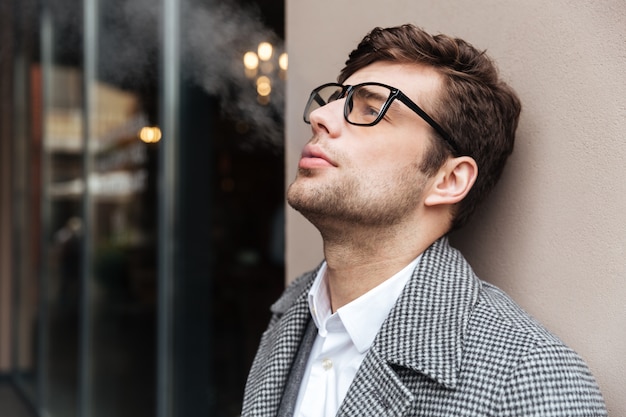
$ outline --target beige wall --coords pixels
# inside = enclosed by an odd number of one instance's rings
[[[503,179],[488,202],[488,207],[464,230],[453,237],[453,242],[464,251],[481,277],[502,287],[588,361],[602,388],[612,417],[626,416],[626,296],[626,3],[622,0],[584,1],[503,0],[445,1],[387,0],[318,0],[311,2],[287,0],[287,41],[290,58],[287,105],[287,181],[292,180],[301,147],[309,137],[309,128],[301,122],[301,110],[310,89],[324,82],[334,80],[348,53],[371,27],[413,23],[430,30],[459,36],[488,51],[498,62],[504,77],[516,88],[524,104],[515,151]],[[318,233],[296,213],[289,209],[287,216],[288,279],[318,263],[322,255]]]

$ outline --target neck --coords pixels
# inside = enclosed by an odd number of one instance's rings
[[[388,226],[384,227],[344,227],[338,228],[319,228],[324,242],[324,253],[327,264],[326,276],[333,311],[359,297],[388,279],[401,270],[433,243],[442,233],[428,233],[419,228],[403,226],[393,227]]]

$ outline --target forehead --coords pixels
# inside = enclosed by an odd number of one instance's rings
[[[418,104],[423,104],[435,98],[442,84],[442,77],[434,68],[418,64],[402,64],[380,61],[369,65],[357,71],[345,80],[344,85],[353,85],[366,82],[377,82],[396,87]]]

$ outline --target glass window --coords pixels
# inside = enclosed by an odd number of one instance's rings
[[[40,413],[51,417],[144,416],[239,416],[245,380],[261,334],[269,319],[269,306],[283,290],[284,208],[283,95],[286,70],[281,67],[283,1],[213,2],[170,0],[181,15],[177,26],[164,25],[163,4],[137,0],[45,0],[36,8],[33,0],[15,3],[13,83],[13,127],[10,139],[14,162],[11,173],[15,305],[13,317],[14,374],[19,386]],[[164,63],[165,43],[171,37],[179,38],[176,66]],[[163,212],[171,208],[171,236],[164,234]],[[242,58],[247,51],[257,56],[257,66],[246,67]],[[172,352],[159,351],[159,340],[166,338]],[[167,90],[167,76],[175,75],[174,90]],[[159,381],[162,369],[168,369],[171,380]],[[169,257],[171,273],[163,270],[163,256]],[[164,175],[173,174],[174,182],[164,183]],[[164,299],[171,301],[171,309],[159,303]],[[171,403],[159,402],[164,395],[172,399]]]
[[[3,39],[2,46],[7,51],[12,51],[12,55],[4,55],[12,59],[12,73],[2,75],[9,76],[11,87],[10,102],[12,118],[11,128],[1,131],[10,136],[2,141],[9,141],[12,154],[11,175],[11,252],[14,296],[12,313],[12,356],[15,381],[28,399],[35,402],[41,391],[40,336],[41,320],[40,309],[41,291],[40,280],[41,256],[40,243],[42,227],[41,204],[41,187],[42,163],[41,157],[41,70],[31,63],[38,61],[38,32],[31,29],[38,27],[37,14],[33,12],[33,2],[25,0],[24,7],[13,8],[13,36],[5,41],[11,43],[10,48]]]

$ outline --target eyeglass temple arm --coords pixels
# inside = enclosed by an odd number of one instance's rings
[[[437,133],[445,140],[455,153],[459,154],[460,151],[457,145],[442,127],[423,110],[417,105],[401,93],[398,98],[403,102],[410,108],[424,119],[430,126],[434,128]]]
[[[327,104],[327,101],[326,101],[316,92],[312,99],[321,107]]]

